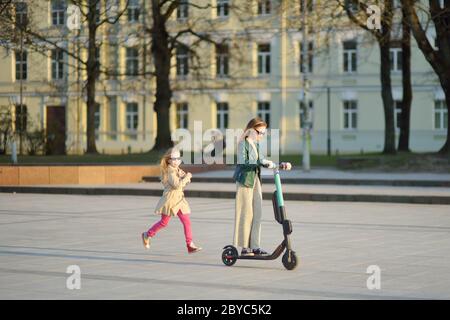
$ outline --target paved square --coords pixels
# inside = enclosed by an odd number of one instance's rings
[[[191,198],[194,240],[205,249],[196,255],[187,255],[181,224],[176,217],[153,241],[151,250],[145,251],[139,235],[158,219],[152,213],[158,199],[154,197],[87,196],[0,194],[0,299],[330,299],[427,298],[450,299],[450,206],[367,203],[328,203],[286,201],[287,213],[293,224],[292,244],[300,259],[300,266],[293,271],[285,270],[280,259],[273,261],[250,261],[238,260],[233,267],[224,267],[220,258],[223,245],[231,243],[233,231],[234,200]],[[264,201],[262,243],[264,250],[273,250],[282,239],[282,228],[273,220],[272,203]],[[381,290],[369,290],[366,286],[367,277],[366,270],[369,265],[378,265],[381,269]],[[81,290],[68,290],[66,286],[68,265],[78,265],[81,269]]]

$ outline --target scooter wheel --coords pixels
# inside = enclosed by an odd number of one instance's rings
[[[222,254],[222,261],[226,266],[230,266],[234,265],[237,259],[238,253],[235,247],[229,247],[225,249]]]
[[[282,262],[284,266],[287,270],[292,270],[296,268],[297,266],[298,260],[296,255],[294,251],[288,251],[283,255],[282,260]]]

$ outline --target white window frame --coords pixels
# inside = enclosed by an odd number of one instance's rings
[[[126,65],[126,71],[127,77],[136,77],[139,72],[139,52],[137,48],[130,47],[126,47],[126,60],[125,58]],[[136,54],[131,55],[132,52],[135,52]]]
[[[128,22],[134,23],[139,22],[140,14],[140,7],[139,0],[129,0],[129,2],[127,10],[127,18]]]
[[[226,53],[224,52],[219,51],[219,46],[216,46],[216,76],[220,78],[223,78],[228,77],[229,73],[229,46],[225,44],[221,46],[226,49]]]
[[[188,48],[183,46],[179,46],[176,50],[177,50],[176,55],[176,69],[177,77],[182,77],[180,78],[186,77],[189,73],[189,50]],[[184,51],[180,53],[179,49],[180,50],[186,50],[184,53]]]
[[[357,72],[358,70],[358,44],[356,40],[347,40],[349,41],[345,41],[342,43],[343,51],[343,62],[342,69],[343,67],[343,72],[347,74],[352,74]],[[355,48],[353,49],[346,49],[345,47],[345,43],[348,42],[355,42]],[[354,62],[355,70],[353,70],[353,60],[354,58]],[[347,61],[347,71],[345,68],[345,64]]]
[[[101,118],[102,120],[101,113],[101,105],[99,104],[98,103],[94,113],[94,120],[95,134],[96,140],[99,140],[101,125]]]
[[[358,129],[358,105],[357,100],[344,100],[343,103],[343,122],[342,124],[343,130],[348,131],[354,131]],[[348,127],[347,128],[345,124],[347,118]],[[353,122],[355,122],[355,126],[354,127]]]
[[[15,61],[15,80],[27,80],[28,78],[28,52],[25,50],[19,51],[21,50],[16,50],[15,53],[14,57]],[[16,58],[20,57],[20,60]],[[17,76],[20,75],[19,77]]]
[[[51,5],[51,17],[52,25],[55,26],[61,26],[65,25],[66,13],[67,8],[66,7],[66,1],[62,0],[52,0]]]
[[[134,102],[130,102],[126,104],[126,111],[125,115],[126,119],[126,125],[127,135],[133,139],[133,140],[137,139],[137,134],[139,126],[139,107],[138,103]],[[132,109],[131,107],[133,107],[133,111]]]
[[[217,125],[216,123],[217,128],[223,131],[227,129],[229,125],[229,106],[228,102],[217,102],[216,105],[216,111],[217,115],[216,120],[217,118]]]
[[[257,66],[258,75],[263,76],[272,74],[271,73],[271,44],[269,43],[260,43],[257,48],[258,52],[257,57],[258,57]],[[262,51],[261,48],[263,46],[268,46],[269,50],[268,52],[266,51]],[[269,70],[267,70],[267,65],[268,67]],[[261,64],[261,68],[260,70],[260,66]]]
[[[434,130],[439,130],[444,131],[442,130],[447,130],[448,121],[444,121],[446,115],[448,120],[448,111],[447,109],[445,100],[441,99],[437,99],[439,100],[435,100],[434,109],[434,115],[433,119],[434,125]],[[440,118],[437,122],[436,120],[437,116]]]
[[[24,1],[20,1],[18,2],[14,3],[16,12],[15,15],[15,20],[16,24],[18,24],[27,23],[28,17],[28,3],[27,3]],[[19,19],[20,21],[20,22],[18,21]]]
[[[395,100],[394,103],[394,122],[396,131],[400,131],[400,126],[398,126],[398,122],[401,121],[400,119],[402,111],[402,100]]]
[[[391,72],[401,72],[403,67],[399,66],[399,57],[403,58],[402,55],[402,48],[398,47],[391,47],[390,50],[390,56],[391,64],[390,68]]]
[[[305,56],[305,54],[302,41],[300,41],[299,46],[300,58],[299,63],[300,61],[299,67],[300,73],[312,73],[314,69],[314,41],[308,41],[308,48],[306,54]],[[302,70],[303,68],[303,59],[306,55],[307,64],[305,65],[306,69],[307,70]]]
[[[270,126],[271,114],[271,105],[270,101],[258,101],[257,108],[257,116],[259,117],[269,125],[267,126]]]
[[[64,51],[60,49],[52,49],[51,52],[51,79],[54,80],[60,80],[65,78],[65,65],[64,67],[65,58]]]
[[[183,129],[188,129],[189,111],[189,106],[187,102],[183,102],[181,103],[177,103],[176,106],[176,128]]]
[[[257,0],[257,15],[260,16],[264,16],[271,15],[272,13],[272,1],[270,0]]]
[[[303,101],[299,101],[299,128],[302,129],[303,129],[302,123],[305,116],[305,109],[303,105]],[[310,114],[309,115],[309,119],[311,121],[311,125],[313,124],[314,104],[313,100],[308,100],[307,103],[309,107]],[[307,120],[308,120],[308,119],[304,119]]]
[[[181,0],[178,7],[176,11],[177,13],[177,20],[185,20],[189,18],[189,0]]]
[[[229,17],[229,12],[230,0],[217,0],[217,17],[220,18],[225,18]]]
[[[349,7],[351,13],[356,14],[359,12],[359,3],[358,1],[350,0],[345,0],[344,4],[345,8]]]
[[[117,140],[118,135],[117,133],[118,129],[118,125],[117,121],[118,117],[118,104],[117,97],[112,95],[109,99],[108,114],[108,139],[111,140]]]

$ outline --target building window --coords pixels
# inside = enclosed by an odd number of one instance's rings
[[[303,43],[302,41],[300,44],[300,72],[303,73],[309,73],[313,72],[313,42],[309,40],[308,45],[308,49],[306,53],[305,51]]]
[[[63,79],[64,77],[64,52],[60,49],[54,49],[51,51],[52,71],[52,79],[54,80]]]
[[[26,132],[27,130],[27,120],[28,114],[26,105],[16,105],[15,108],[15,130],[20,133]]]
[[[66,4],[64,0],[53,0],[52,3],[52,25],[56,26],[60,26],[64,25],[66,16]]]
[[[306,109],[305,105],[303,101],[300,101],[299,106],[299,126],[301,129],[304,128],[304,125],[308,120],[308,117],[310,121],[311,121],[311,128],[312,126],[312,120],[313,108],[314,106],[313,101],[308,101],[308,104],[309,110],[306,110]],[[308,111],[310,112],[309,117],[308,116],[307,118],[307,113]]]
[[[16,68],[15,72],[16,76],[16,80],[27,80],[27,51],[16,51],[15,54],[15,68]]]
[[[356,14],[358,13],[359,9],[359,1],[357,0],[345,0],[344,5],[345,9],[348,9],[351,13]]]
[[[353,130],[357,129],[357,101],[349,100],[350,101],[345,101],[343,102],[344,120],[343,128],[346,130]]]
[[[268,127],[270,126],[270,102],[258,102],[258,105],[257,116],[267,123]]]
[[[188,49],[187,47],[183,45],[179,45],[176,50],[176,66],[177,76],[184,76],[188,75],[189,71],[189,54]]]
[[[390,64],[391,64],[390,68],[391,72],[398,72],[402,70],[402,48],[400,47],[391,47],[390,50]]]
[[[128,21],[131,22],[139,22],[140,10],[139,0],[130,0],[128,6],[127,11]]]
[[[300,12],[303,12],[304,8],[303,10],[304,2],[305,2],[307,8],[307,12],[311,13],[313,10],[313,3],[314,5],[313,1],[315,0],[299,0],[300,4]]]
[[[176,105],[176,128],[185,129],[189,128],[188,127],[188,104],[186,103],[180,103]]]
[[[181,0],[178,6],[177,11],[177,19],[184,20],[182,19],[187,19],[189,15],[189,1],[187,0]]]
[[[257,7],[257,11],[258,15],[269,15],[271,12],[271,0],[258,0]]]
[[[270,74],[271,68],[271,48],[270,44],[259,44],[258,47],[258,73],[259,75],[263,75]]]
[[[95,137],[96,140],[99,140],[99,133],[101,121],[100,110],[100,104],[96,103],[95,106],[94,119]]]
[[[434,128],[437,130],[443,130],[448,128],[448,111],[444,100],[436,100],[435,102],[434,115]]]
[[[100,70],[101,60],[100,47],[96,47],[95,50],[95,60],[97,64],[96,71],[96,79],[98,80],[100,76]]]
[[[97,0],[95,12],[96,19],[96,23],[99,23],[100,21],[101,10],[100,12],[101,5],[101,1],[99,0],[98,2]]]
[[[349,73],[356,72],[357,70],[357,45],[356,41],[352,40],[353,41],[345,41],[343,44],[344,51],[343,56],[343,63],[344,61],[343,68],[344,72]]]
[[[109,73],[107,74],[110,79],[117,79],[118,68],[119,60],[119,54],[118,45],[114,43],[110,43],[108,47],[108,55],[107,59],[109,60],[109,67],[107,71]]]
[[[127,135],[132,139],[137,139],[138,119],[138,104],[136,103],[127,103],[126,108],[126,125]]]
[[[138,49],[134,48],[127,48],[126,51],[126,74],[129,76],[135,76],[138,74],[139,68],[139,62]]]
[[[396,130],[400,130],[401,128],[401,122],[402,106],[402,102],[401,100],[397,100],[395,101],[394,102],[394,118],[395,128]]]
[[[117,138],[117,99],[114,95],[114,97],[110,97],[109,102],[109,111],[108,113],[109,117],[109,121],[108,126],[109,124],[108,132],[109,130],[108,138],[111,140],[116,140]]]
[[[227,102],[221,102],[216,104],[217,110],[217,128],[221,130],[224,130],[228,128],[229,111],[229,107]]]
[[[229,0],[218,0],[217,3],[217,17],[228,17],[229,15]]]
[[[224,77],[228,76],[229,72],[229,50],[228,45],[216,45],[216,73],[218,77]]]
[[[15,21],[17,26],[23,26],[27,24],[28,22],[27,16],[28,12],[28,8],[27,3],[23,2],[19,2],[15,4]]]

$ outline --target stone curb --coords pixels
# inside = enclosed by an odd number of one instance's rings
[[[395,203],[450,205],[450,197],[446,196],[420,196],[398,195],[357,194],[335,194],[313,193],[291,193],[288,192],[284,193],[284,200],[306,201],[335,202],[372,202]],[[21,193],[44,194],[86,195],[105,195],[128,196],[161,196],[162,190],[156,189],[109,188],[81,187],[72,188],[68,187],[50,187],[0,186],[0,193]],[[190,190],[185,190],[186,197],[214,198],[231,199],[235,199],[235,192],[231,191]],[[272,199],[272,192],[264,192],[262,197],[266,200]]]

